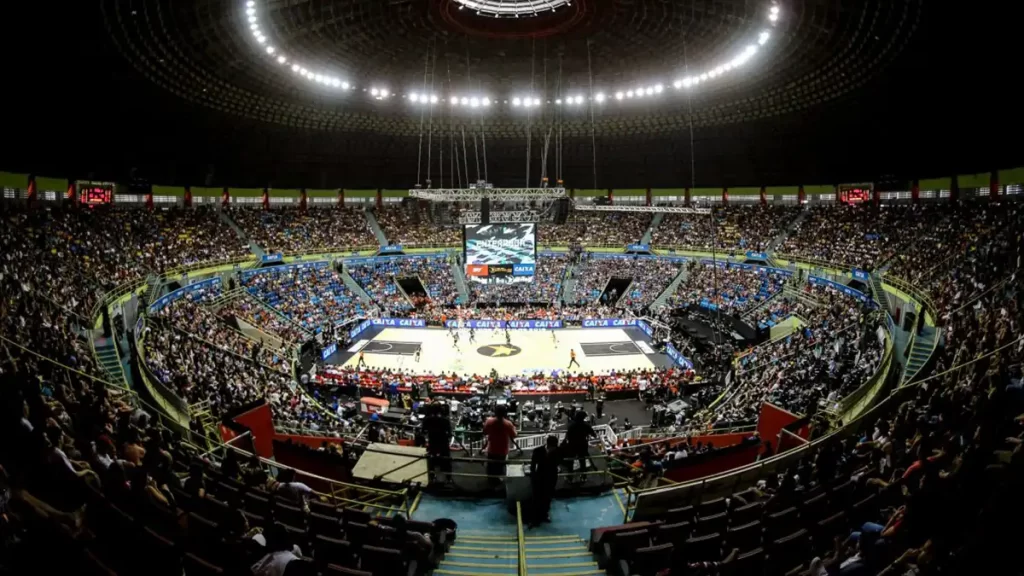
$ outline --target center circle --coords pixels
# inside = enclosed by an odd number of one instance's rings
[[[482,346],[477,349],[477,353],[489,357],[509,357],[517,355],[521,353],[522,349],[518,346],[501,343]]]

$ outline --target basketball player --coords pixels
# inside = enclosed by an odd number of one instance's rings
[[[362,350],[360,350],[358,359],[356,367],[357,369],[361,367],[366,368],[367,366],[364,355],[366,353]]]
[[[453,345],[456,350],[460,350],[458,345],[459,341],[459,336],[458,332],[453,332],[452,337],[453,335]]]
[[[566,370],[571,369],[571,367],[575,364],[579,369],[580,365],[577,360],[575,350],[571,348],[570,351],[570,358],[571,356],[570,362]]]
[[[557,347],[557,337],[556,333],[554,329],[551,329],[551,338],[554,346]]]
[[[414,359],[417,363],[420,361],[421,347],[417,347],[415,350],[414,355]]]
[[[506,327],[505,333],[506,345],[511,347],[511,343],[510,332]]]
[[[469,343],[475,343],[475,330],[471,327],[469,330]]]

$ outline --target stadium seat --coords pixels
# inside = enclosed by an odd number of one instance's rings
[[[725,549],[737,548],[743,552],[759,547],[761,543],[762,529],[761,521],[754,521],[746,524],[731,527],[726,531],[725,540]]]
[[[360,569],[369,571],[375,576],[395,576],[404,574],[410,576],[416,575],[417,564],[415,560],[405,558],[400,550],[370,546],[364,546],[360,551]]]
[[[693,531],[694,535],[705,535],[715,533],[724,533],[728,523],[728,517],[727,513],[723,511],[709,516],[698,518]]]
[[[725,497],[705,501],[700,503],[697,510],[698,515],[704,517],[714,515],[726,511],[727,503]]]
[[[664,524],[658,525],[654,531],[654,541],[658,544],[672,543],[680,547],[690,537],[692,530],[692,526],[690,522],[679,522],[672,524]]]
[[[714,533],[688,539],[685,544],[687,561],[717,561],[721,559],[722,537],[719,533]]]
[[[671,567],[674,548],[672,544],[661,544],[661,545],[646,547],[636,550],[630,559],[618,559],[616,565],[618,576],[653,576],[666,569]]]
[[[351,568],[357,566],[358,562],[354,553],[353,546],[347,541],[337,539],[324,536],[317,536],[313,538],[313,558],[322,566],[326,566],[332,564]]]
[[[629,560],[637,549],[648,547],[650,543],[651,535],[647,529],[628,532],[619,532],[611,535],[609,539],[603,543],[602,550],[598,557],[599,567],[604,568],[620,560]]]
[[[317,513],[311,513],[308,518],[309,522],[309,529],[312,534],[328,536],[338,536],[341,532],[341,524],[338,518],[332,516],[328,516]]]
[[[337,565],[333,564],[328,564],[323,571],[324,576],[373,576],[372,572],[363,571]]]
[[[184,562],[185,574],[188,576],[219,576],[225,572],[222,568],[199,557],[193,554],[189,553],[184,556]]]

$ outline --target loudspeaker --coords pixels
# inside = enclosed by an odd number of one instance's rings
[[[559,198],[555,201],[554,214],[554,218],[555,224],[560,225],[565,224],[567,220],[569,211],[569,198]]]
[[[483,197],[481,200],[480,212],[481,214],[481,224],[486,225],[490,223],[490,202],[488,197]]]

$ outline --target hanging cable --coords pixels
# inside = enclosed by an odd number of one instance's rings
[[[595,192],[598,190],[597,183],[597,167],[596,144],[596,134],[594,118],[594,100],[591,95],[590,102],[590,120],[591,128],[592,150],[593,188]],[[593,80],[590,45],[589,39],[587,42],[588,69],[590,94],[594,95],[593,84]]]
[[[420,177],[421,173],[422,147],[423,126],[426,110],[421,109],[419,128],[418,153],[417,162],[417,172],[416,183],[418,187],[421,183]],[[425,55],[423,85],[423,90],[425,93],[426,87],[427,76],[429,65],[429,53]]]
[[[463,166],[466,179],[467,188],[468,187],[470,174],[469,173],[467,153],[466,147],[465,132],[465,128],[464,123],[461,127],[462,142],[463,154]]]
[[[562,108],[557,108],[556,113],[558,128],[556,147],[556,182],[563,180],[562,164],[563,160],[563,155],[562,146],[563,142],[562,125]],[[560,52],[559,57],[559,72],[556,98],[561,99],[562,97],[561,85],[562,79],[562,55]]]
[[[526,180],[525,187],[529,188],[530,184],[530,169],[532,134],[531,130],[532,116],[532,106],[527,106],[526,152]],[[531,84],[530,91],[531,97],[534,92],[535,70],[535,38],[531,45]]]
[[[432,187],[431,180],[432,139],[433,119],[433,104],[432,99],[428,99],[427,105],[430,109],[428,115],[429,120],[428,125],[428,137],[427,179],[428,187]],[[430,75],[431,83],[430,95],[434,95],[434,88],[436,72],[436,42],[432,41],[432,62]]]

